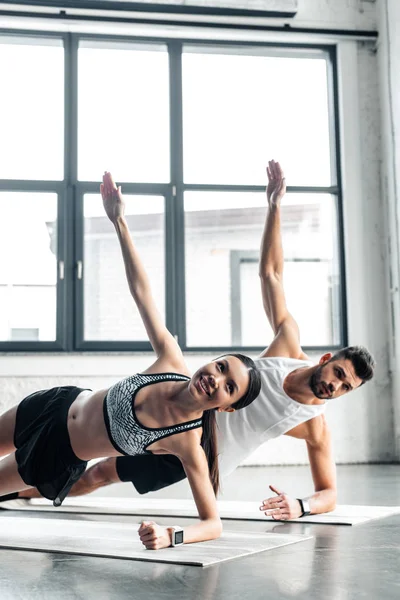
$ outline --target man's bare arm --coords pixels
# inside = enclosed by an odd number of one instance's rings
[[[288,432],[287,435],[301,439],[305,439],[310,463],[314,486],[315,493],[308,497],[312,514],[317,514],[331,511],[335,508],[337,495],[336,476],[336,467],[333,455],[331,434],[324,415],[321,415],[305,423],[299,425]]]
[[[271,356],[285,356],[293,358],[308,358],[301,349],[299,331],[297,324],[287,308],[283,285],[283,275],[284,261],[281,234],[281,201],[286,191],[286,186],[283,172],[279,164],[271,160],[267,168],[268,180],[267,194],[268,210],[262,238],[260,254],[259,273],[261,284],[263,304],[267,317],[275,335],[273,342],[261,355],[262,357]]]
[[[295,427],[286,434],[306,441],[314,484],[315,493],[307,497],[312,515],[331,511],[336,507],[336,469],[332,453],[330,433],[324,416],[319,416]],[[276,495],[262,501],[260,509],[270,516],[277,520],[288,520],[297,518],[301,516],[301,509],[300,504],[296,498],[288,495],[273,485],[268,486]]]

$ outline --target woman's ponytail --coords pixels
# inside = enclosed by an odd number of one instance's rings
[[[217,432],[216,409],[203,411],[203,430],[201,443],[207,458],[209,468],[210,478],[215,495],[219,493],[220,485],[218,458],[218,443]],[[259,394],[261,389],[261,373],[252,359],[244,355],[236,353],[222,355],[225,356],[232,356],[237,358],[246,366],[249,376],[249,384],[247,389],[241,398],[230,406],[236,410],[242,409],[252,403]]]
[[[202,426],[203,429],[202,434],[201,443],[207,458],[211,482],[215,495],[217,496],[220,486],[219,476],[218,453],[217,427],[216,416],[216,410],[214,409],[204,411],[203,415]]]

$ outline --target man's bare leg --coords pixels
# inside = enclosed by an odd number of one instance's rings
[[[15,456],[15,452],[10,454],[0,460],[0,494],[5,495],[24,490],[27,488],[27,484],[22,479],[18,471],[18,467]]]
[[[116,457],[111,457],[103,460],[90,467],[75,484],[71,489],[68,496],[79,496],[88,494],[102,487],[115,483],[121,483],[116,470]],[[18,498],[40,498],[42,497],[36,488],[30,488],[23,491],[18,494]]]
[[[15,451],[14,440],[14,436],[16,420],[16,415],[18,407],[19,406],[15,406],[8,410],[0,416],[0,456],[4,456],[10,454]]]

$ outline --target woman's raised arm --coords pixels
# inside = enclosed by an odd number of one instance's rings
[[[125,206],[121,191],[121,187],[117,187],[110,172],[105,172],[100,189],[105,212],[115,227],[122,253],[129,288],[137,306],[146,329],[152,347],[159,358],[166,357],[171,360],[177,359],[181,361],[182,353],[176,341],[166,327],[156,305],[152,294],[149,280],[140,257],[133,243],[124,214]]]

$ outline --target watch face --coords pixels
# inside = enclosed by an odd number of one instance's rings
[[[174,533],[175,537],[175,544],[182,544],[183,542],[184,535],[183,531],[179,531]]]

